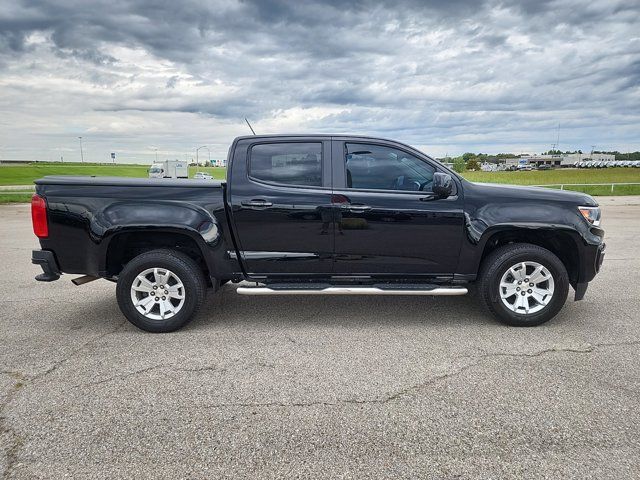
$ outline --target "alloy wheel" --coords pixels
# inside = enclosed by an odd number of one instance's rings
[[[514,313],[526,315],[538,312],[545,308],[550,302],[553,297],[554,289],[554,280],[552,274],[545,266],[533,261],[524,261],[511,266],[503,275],[500,281],[499,288],[500,297],[504,305]]]
[[[173,272],[164,268],[149,268],[137,275],[131,286],[131,299],[136,310],[147,318],[155,320],[162,320],[170,318],[177,314],[181,309],[185,302],[185,289],[183,284],[179,277]]]

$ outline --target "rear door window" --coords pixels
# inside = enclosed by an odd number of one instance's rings
[[[280,143],[257,144],[252,147],[250,153],[249,176],[255,180],[272,183],[302,186],[322,186],[322,143],[318,142],[293,142],[289,143],[279,142]]]

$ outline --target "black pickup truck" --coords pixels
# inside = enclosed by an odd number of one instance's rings
[[[42,248],[33,252],[32,260],[44,270],[36,279],[42,281],[58,280],[61,273],[85,275],[73,281],[78,285],[101,277],[117,283],[116,294],[121,311],[133,324],[147,331],[166,332],[180,328],[191,319],[204,301],[207,289],[218,290],[223,283],[246,281],[236,289],[239,294],[274,295],[362,294],[367,295],[463,295],[472,287],[486,308],[502,322],[516,326],[536,326],[554,317],[564,305],[571,284],[579,301],[602,264],[605,249],[598,204],[587,194],[548,189],[471,183],[423,153],[399,142],[359,136],[274,135],[238,137],[229,148],[227,181],[55,176],[38,179],[32,203],[33,226]]]

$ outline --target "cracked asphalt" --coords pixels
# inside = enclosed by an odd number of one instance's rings
[[[38,269],[30,263],[30,251],[38,245],[31,231],[28,205],[0,206],[0,286],[3,296],[0,320],[0,470],[5,479],[49,478],[418,478],[640,478],[640,261],[637,247],[640,234],[640,197],[602,199],[607,251],[604,267],[581,302],[569,302],[557,317],[545,326],[529,329],[508,328],[484,315],[474,297],[249,297],[237,295],[232,284],[208,298],[202,312],[187,328],[171,334],[149,335],[126,323],[117,308],[114,285],[103,280],[75,288],[67,277],[47,285],[32,280]]]

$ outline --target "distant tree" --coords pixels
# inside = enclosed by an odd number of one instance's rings
[[[475,153],[467,152],[462,155],[462,160],[463,158],[464,162],[467,162],[473,158],[477,157]]]
[[[463,158],[464,157],[457,157],[453,159],[453,170],[457,172],[458,173],[463,173],[465,170],[465,162]]]
[[[479,161],[475,158],[473,158],[466,162],[466,166],[467,170],[473,171],[477,171],[481,170],[481,166]]]

